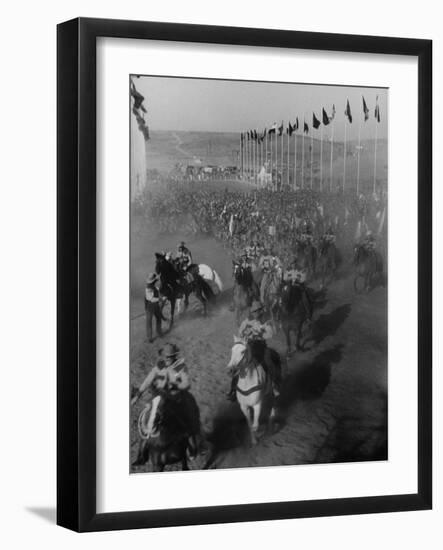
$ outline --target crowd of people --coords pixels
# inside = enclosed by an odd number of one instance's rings
[[[201,185],[186,185],[170,182],[160,192],[141,198],[140,208],[150,220],[154,220],[159,230],[166,232],[181,223],[192,227],[194,232],[212,235],[231,251],[234,258],[240,257],[245,249],[253,243],[257,243],[280,258],[285,265],[289,265],[292,259],[295,242],[302,234],[310,234],[316,240],[327,234],[334,233],[342,248],[352,248],[356,241],[370,233],[381,236],[382,242],[386,229],[386,197],[384,193],[357,196],[354,191],[345,194],[313,191],[308,189],[274,191],[263,189],[252,190],[248,192],[223,189],[210,189]]]

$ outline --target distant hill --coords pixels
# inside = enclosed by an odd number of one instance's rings
[[[194,165],[240,166],[240,137],[238,133],[161,131],[151,131],[150,139],[147,144],[147,169],[167,173],[173,170],[178,163],[183,166]],[[312,155],[313,161],[312,168],[314,184],[320,180],[320,156],[322,159],[322,177],[324,185],[328,185],[331,172],[331,142],[314,139]],[[361,188],[372,186],[374,171],[374,140],[365,140],[361,142],[360,163],[360,180]],[[344,142],[334,142],[332,164],[332,185],[342,185],[344,161]],[[383,183],[387,182],[388,170],[388,140],[380,139],[377,143],[377,180]],[[346,161],[346,185],[353,185],[357,177],[357,142],[353,140],[346,143],[347,156]],[[309,135],[305,137],[304,172],[305,180],[310,177],[311,139]],[[297,178],[301,179],[302,145],[303,138],[301,134],[297,134]],[[289,151],[290,174],[292,178],[294,163],[294,141],[291,139]],[[287,174],[287,139],[285,135],[284,142],[284,156],[283,169]],[[281,141],[278,141],[279,170],[281,165]],[[268,143],[268,159],[270,156],[270,149]]]

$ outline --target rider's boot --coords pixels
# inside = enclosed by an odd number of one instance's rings
[[[136,460],[132,463],[132,466],[141,466],[145,464],[144,454],[145,440],[140,440],[139,445],[137,456]]]
[[[231,381],[231,385],[230,390],[226,395],[228,400],[235,402],[236,400],[236,389],[238,378],[238,376],[233,376]]]

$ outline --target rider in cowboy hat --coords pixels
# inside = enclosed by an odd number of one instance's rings
[[[250,316],[241,323],[239,330],[239,335],[248,345],[248,350],[251,359],[258,360],[269,373],[272,379],[276,367],[272,364],[267,364],[265,359],[266,341],[273,337],[273,330],[269,322],[263,320],[264,312],[264,307],[262,303],[254,299],[250,308]],[[235,401],[236,395],[237,376],[232,377],[230,392],[229,390],[227,397],[230,401]]]
[[[193,262],[192,255],[190,251],[186,246],[184,241],[181,241],[177,249],[177,258],[180,269],[181,269],[185,271]]]
[[[161,323],[162,319],[162,315],[160,306],[161,300],[159,292],[155,285],[158,280],[157,274],[151,273],[147,278],[144,298],[146,318],[146,334],[149,342],[153,342],[152,325],[153,320],[155,317],[157,336],[162,337],[162,332]]]
[[[189,393],[191,382],[184,358],[178,356],[180,351],[176,344],[168,343],[164,349],[164,354],[167,372],[167,386],[168,394],[182,407],[184,427],[189,435],[189,451],[191,458],[196,456],[198,451],[200,434],[200,420],[198,408],[196,409],[194,398]]]

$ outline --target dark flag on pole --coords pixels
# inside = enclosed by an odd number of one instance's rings
[[[254,140],[257,140],[258,137],[257,132],[258,131],[254,130]]]
[[[335,104],[333,104],[332,113],[330,118],[329,119],[330,123],[333,119],[334,120],[336,112]]]
[[[305,121],[304,124],[304,133],[308,134],[309,132],[309,127],[307,123]]]
[[[295,128],[294,129],[294,125],[293,127],[290,122],[288,123],[287,134],[289,134],[289,136],[292,136],[292,134]]]
[[[299,120],[297,116],[296,121],[294,125],[294,131],[298,130],[299,128]]]
[[[283,127],[284,129],[283,120],[282,122],[279,128],[278,127],[279,132],[279,136],[281,136],[283,133]]]
[[[275,134],[276,132],[277,125],[275,122],[271,127],[268,132],[268,134]]]
[[[313,119],[312,124],[314,128],[314,129],[318,129],[320,125],[320,121],[316,118],[315,113],[313,113]]]
[[[350,124],[351,122],[352,124],[352,115],[350,107],[349,100],[347,100],[346,109],[344,114],[348,119]]]
[[[364,117],[365,123],[368,120],[369,116],[369,110],[366,104],[364,97],[362,96],[363,103],[363,107]]]
[[[378,97],[377,95],[376,102],[375,113],[375,117],[378,123],[379,121],[380,123],[380,111],[378,101]]]
[[[323,123],[326,127],[329,124],[330,120],[330,119],[327,114],[324,108],[322,110],[322,117]]]

